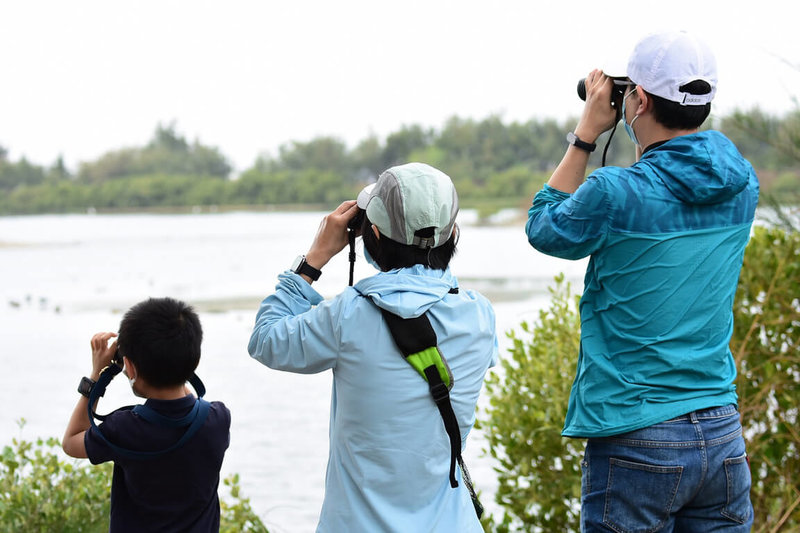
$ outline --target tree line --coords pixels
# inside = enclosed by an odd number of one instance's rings
[[[283,144],[275,156],[258,156],[253,165],[234,178],[228,158],[217,148],[186,140],[173,125],[159,125],[147,145],[109,151],[93,161],[84,162],[72,173],[60,156],[51,166],[38,165],[23,158],[11,162],[5,149],[0,146],[0,214],[60,213],[96,210],[126,210],[204,206],[263,206],[299,204],[328,206],[353,197],[359,189],[388,167],[414,160],[426,162],[450,174],[464,202],[517,206],[526,204],[560,160],[565,150],[564,133],[574,128],[576,120],[537,120],[504,122],[498,115],[479,120],[451,117],[439,130],[418,125],[405,125],[382,140],[372,134],[351,149],[339,138],[328,136]],[[795,201],[800,193],[800,173],[794,140],[800,131],[800,109],[778,118],[754,109],[715,119],[712,125],[730,137],[758,170],[764,190]],[[623,166],[633,163],[633,149],[625,135],[612,136],[605,164]],[[598,139],[598,150],[591,156],[590,165],[599,166],[609,133]]]

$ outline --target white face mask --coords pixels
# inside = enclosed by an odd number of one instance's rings
[[[136,382],[136,378],[128,378],[132,393],[136,396],[139,397],[143,398],[142,394],[136,390],[135,386],[134,386]]]
[[[622,110],[622,116],[625,130],[629,137],[636,146],[640,144],[637,138],[633,129],[633,125],[638,118],[637,114],[629,124],[626,119],[626,101],[629,96],[635,92],[635,88],[623,97]]]
[[[127,368],[124,368],[123,371],[125,376],[128,378],[129,384],[134,395],[141,397],[139,393],[136,390],[134,386],[136,382],[137,377],[130,377],[127,373]]]

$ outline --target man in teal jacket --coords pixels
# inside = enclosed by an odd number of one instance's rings
[[[591,531],[749,531],[753,513],[749,498],[750,478],[736,405],[734,360],[728,346],[733,328],[732,304],[758,197],[758,181],[752,168],[727,138],[717,131],[698,131],[709,113],[717,82],[714,57],[704,43],[683,31],[650,35],[638,43],[628,62],[627,76],[612,78],[595,69],[586,78],[586,106],[574,133],[567,135],[570,146],[550,180],[534,198],[526,228],[530,244],[543,253],[567,259],[589,258],[581,304],[581,345],[563,436],[588,438],[582,482],[582,528]],[[602,167],[584,179],[589,155],[598,136],[616,123],[616,108],[610,104],[614,90],[621,90],[622,122],[637,151],[637,162],[628,168]]]
[[[460,471],[456,471],[458,486],[453,489],[449,479],[451,448],[442,418],[422,377],[403,359],[382,316],[381,308],[407,319],[426,313],[438,339],[438,346],[455,379],[449,396],[458,424],[462,449],[474,423],[476,404],[487,369],[494,364],[497,353],[494,312],[485,297],[462,288],[448,266],[455,249],[458,232],[455,222],[458,206],[455,189],[449,177],[426,164],[412,163],[389,169],[381,175],[373,189],[363,192],[357,201],[346,202],[325,218],[307,255],[280,276],[275,293],[262,302],[249,345],[250,355],[270,368],[299,373],[334,372],[330,419],[330,447],[324,500],[317,532],[483,532]],[[367,259],[381,271],[355,284],[332,299],[324,300],[311,286],[325,264],[348,244],[347,224],[361,208],[366,214],[361,230]]]

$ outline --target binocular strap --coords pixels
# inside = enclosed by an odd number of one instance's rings
[[[191,439],[203,425],[208,416],[210,404],[201,397],[205,394],[205,388],[201,380],[194,373],[189,381],[198,394],[198,398],[189,413],[181,418],[175,419],[162,415],[146,405],[132,405],[119,408],[117,411],[130,410],[150,423],[160,427],[169,428],[177,428],[186,427],[187,429],[178,441],[165,449],[147,452],[128,449],[112,443],[103,433],[101,428],[97,425],[94,419],[104,420],[110,415],[100,415],[94,412],[93,407],[100,397],[104,395],[106,388],[113,378],[123,369],[119,366],[113,363],[102,371],[89,396],[88,412],[91,426],[96,429],[99,436],[112,450],[125,457],[132,459],[152,459],[178,449]]]

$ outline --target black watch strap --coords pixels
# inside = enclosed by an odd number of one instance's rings
[[[80,382],[77,391],[82,395],[88,398],[97,382],[87,377],[83,377]]]
[[[321,270],[313,267],[307,263],[304,254],[296,258],[291,268],[292,271],[300,275],[305,275],[314,281],[317,281],[321,275]]]
[[[573,132],[568,132],[566,136],[567,142],[578,148],[591,153],[596,149],[596,144],[583,141]]]

